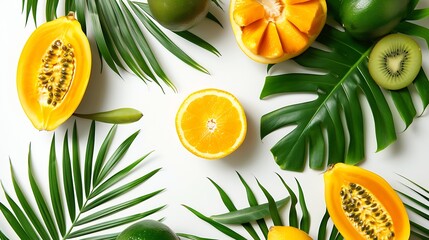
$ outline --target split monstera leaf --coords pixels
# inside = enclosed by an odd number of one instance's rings
[[[394,111],[398,113],[406,129],[418,115],[416,99],[420,101],[424,111],[429,103],[429,80],[422,68],[411,85],[399,90],[385,91],[374,82],[368,70],[368,57],[372,48],[372,43],[359,41],[353,38],[346,33],[326,24],[317,40],[324,48],[313,46],[303,53],[293,59],[303,69],[286,73],[276,65],[269,65],[265,83],[260,95],[261,99],[299,93],[310,94],[315,97],[310,100],[281,107],[262,116],[260,130],[261,138],[265,138],[270,134],[286,127],[293,127],[270,149],[277,164],[283,169],[295,171],[304,171],[308,159],[308,166],[313,169],[325,169],[327,165],[338,162],[343,162],[354,165],[364,160],[366,155],[364,128],[364,118],[372,115],[377,151],[383,150],[397,139],[396,125],[402,123],[393,119]],[[425,18],[429,16],[429,9],[415,9],[396,27],[395,31],[420,38],[429,44],[429,29],[411,21]],[[362,101],[369,104],[370,108],[369,114],[362,109]],[[393,101],[393,105],[387,103],[389,99]]]

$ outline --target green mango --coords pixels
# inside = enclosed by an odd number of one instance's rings
[[[124,230],[117,236],[116,240],[179,240],[176,234],[166,225],[158,221],[152,220],[142,220],[138,222],[131,225]]]
[[[207,15],[211,0],[148,0],[148,5],[154,19],[159,23],[166,28],[176,32],[181,31],[187,30],[195,25],[201,21]]]
[[[410,0],[342,0],[339,10],[339,16],[341,24],[350,35],[360,40],[372,40],[385,35],[389,33],[405,18],[409,11]]]

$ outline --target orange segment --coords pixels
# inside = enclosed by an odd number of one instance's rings
[[[301,32],[309,34],[314,34],[314,33],[321,23],[320,21],[320,17],[323,13],[322,6],[318,0],[315,0],[297,4],[287,5],[286,10],[289,14],[288,13],[287,19],[295,25]]]
[[[287,20],[277,24],[278,33],[279,33],[283,48],[284,52],[292,54],[298,52],[309,44],[309,37],[305,34],[301,32],[293,25]]]
[[[242,40],[245,46],[252,52],[256,54],[260,53],[259,52],[259,47],[263,37],[268,24],[268,23],[265,19],[261,19],[247,26],[243,27]]]
[[[249,2],[245,3],[242,4],[234,10],[234,21],[240,26],[246,26],[264,17],[265,13],[264,7],[259,3],[254,1]]]
[[[176,127],[177,133],[182,144],[186,149],[197,156],[207,159],[216,159],[223,158],[237,149],[244,140],[247,130],[247,123],[244,111],[238,100],[231,94],[225,91],[214,89],[205,89],[193,93],[188,96],[181,105],[176,116]]]
[[[271,64],[280,62],[294,57],[300,54],[308,48],[314,41],[321,31],[326,21],[327,11],[326,0],[230,0],[230,18],[232,29],[238,44],[242,51],[249,57],[257,62]]]
[[[270,59],[274,59],[282,56],[284,52],[283,51],[282,42],[281,44],[280,38],[278,34],[276,26],[273,22],[269,22],[268,26],[265,32],[262,42],[262,44],[260,44],[260,50],[259,48],[260,55]]]

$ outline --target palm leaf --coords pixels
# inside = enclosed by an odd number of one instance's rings
[[[310,216],[305,201],[305,197],[298,181],[296,180],[298,187],[298,198],[285,182],[281,176],[277,174],[290,196],[276,202],[269,191],[256,178],[256,183],[267,199],[267,203],[259,204],[256,200],[254,193],[241,175],[237,173],[246,191],[247,199],[250,206],[238,210],[228,195],[216,182],[209,178],[210,181],[215,187],[218,192],[223,203],[229,212],[213,215],[209,217],[198,211],[188,206],[184,205],[188,210],[202,220],[206,222],[216,229],[232,239],[267,239],[268,231],[267,224],[264,219],[270,218],[273,225],[283,225],[282,215],[280,211],[285,204],[290,199],[294,199],[300,204],[301,208],[302,217],[298,228],[308,233],[310,226]],[[250,236],[243,236],[226,225],[241,225],[247,231]],[[289,222],[294,222],[298,223],[298,214],[294,203],[289,208],[289,212],[295,212],[289,216]],[[187,239],[211,239],[180,232],[178,235]],[[254,222],[257,222],[262,236],[260,237],[253,225]],[[322,240],[326,238],[318,238]]]
[[[396,91],[384,91],[373,81],[367,69],[368,57],[372,47],[370,43],[359,42],[353,39],[346,33],[330,26],[326,25],[322,32],[316,40],[325,47],[321,48],[312,47],[293,60],[303,67],[316,73],[295,73],[270,74],[266,77],[264,86],[259,97],[263,99],[280,94],[309,93],[316,97],[312,100],[286,106],[268,113],[262,116],[260,132],[262,138],[285,127],[292,127],[292,130],[279,140],[271,149],[274,159],[281,169],[297,171],[302,171],[305,167],[306,158],[308,158],[310,169],[322,169],[331,163],[342,162],[350,164],[357,164],[365,158],[364,113],[361,103],[362,96],[370,106],[374,123],[377,151],[384,149],[396,140],[397,136],[393,113],[395,109],[401,117],[406,129],[413,121],[417,115],[411,92],[412,88],[417,91],[424,109],[429,105],[429,81],[422,68],[412,86]],[[401,32],[418,36],[429,42],[429,29],[417,25],[409,22],[402,22],[397,29]],[[395,105],[390,106],[387,99],[389,96]],[[274,67],[269,66],[269,74]]]
[[[402,191],[396,190],[403,198],[404,204],[409,212],[410,219],[411,229],[411,235],[418,239],[422,239],[426,240],[429,239],[429,189],[415,182],[408,178],[400,176],[407,182],[403,184],[409,191],[408,192]],[[411,191],[411,193],[407,193],[410,191]]]
[[[8,236],[7,238],[6,236],[1,230],[0,233],[0,240],[9,240]]]
[[[151,215],[163,209],[166,205],[161,205],[136,214],[119,216],[114,214],[122,212],[160,194],[164,189],[156,190],[150,193],[127,200],[117,201],[113,204],[111,200],[128,193],[153,177],[160,169],[156,169],[133,180],[125,180],[126,176],[133,172],[150,154],[147,154],[116,171],[116,165],[120,162],[138,134],[137,132],[128,137],[120,146],[113,150],[109,148],[117,126],[113,125],[100,147],[96,162],[92,161],[95,150],[96,141],[95,137],[96,125],[93,120],[86,143],[84,173],[80,174],[80,165],[79,160],[82,154],[79,150],[78,135],[76,121],[73,127],[72,142],[72,148],[73,158],[70,154],[68,131],[64,135],[62,155],[62,172],[58,170],[55,132],[52,138],[49,156],[48,177],[49,195],[44,195],[41,190],[40,183],[33,172],[31,150],[30,145],[28,157],[28,175],[32,193],[32,199],[23,192],[11,163],[11,175],[15,193],[19,201],[16,201],[4,190],[9,207],[0,201],[0,209],[11,227],[20,239],[69,239],[73,238],[88,239],[91,233],[90,239],[113,239],[119,234],[106,234],[102,231],[112,228],[131,223]],[[110,151],[114,153],[104,161]],[[122,185],[113,189],[111,188],[122,183]],[[65,220],[67,214],[71,221]],[[60,178],[64,185],[60,186]],[[94,174],[96,169],[100,174]],[[32,207],[34,201],[37,207]],[[102,219],[102,223],[95,222]]]
[[[318,234],[318,238],[316,239],[321,239],[338,240],[342,240],[344,239],[340,233],[339,233],[337,227],[336,229],[335,225],[329,226],[329,222],[330,218],[328,211],[326,210],[324,215],[319,226]]]
[[[131,72],[146,82],[154,82],[163,89],[161,82],[174,90],[176,90],[174,85],[168,76],[166,75],[152,50],[156,47],[150,45],[146,39],[145,30],[149,33],[154,36],[157,41],[175,56],[193,68],[204,73],[209,73],[206,69],[175,44],[173,40],[164,33],[166,29],[158,27],[159,26],[151,16],[147,3],[138,1],[120,0],[100,0],[92,1],[78,0],[74,1],[70,0],[64,0],[64,12],[58,10],[60,0],[47,0],[45,3],[45,20],[50,21],[54,19],[59,15],[64,15],[70,11],[75,11],[78,19],[82,26],[83,31],[86,31],[87,20],[85,16],[87,13],[100,56],[113,71],[120,75],[121,71],[127,71]],[[190,31],[185,31],[176,34],[200,48],[208,51],[219,57],[220,55],[219,51],[205,40]],[[25,14],[27,22],[30,15],[33,15],[35,24],[36,24],[36,16],[38,0],[22,0],[22,10]],[[207,18],[222,26],[220,22],[212,13],[208,13]],[[221,3],[217,0],[213,0],[213,4],[222,10]],[[139,22],[143,24],[143,28],[139,27]]]

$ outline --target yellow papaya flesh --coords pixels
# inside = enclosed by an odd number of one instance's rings
[[[17,71],[17,87],[19,99],[24,111],[36,129],[41,130],[53,130],[63,123],[72,115],[79,105],[84,95],[88,84],[91,71],[92,59],[89,41],[83,32],[80,24],[75,18],[73,12],[67,15],[41,25],[33,32],[27,41],[22,51],[19,61]]]
[[[339,231],[346,240],[362,240],[373,239],[396,240],[409,239],[410,231],[410,225],[408,216],[405,208],[401,200],[398,195],[388,182],[378,175],[372,172],[356,166],[347,165],[342,163],[338,163],[330,167],[324,175],[325,187],[325,200],[328,211],[333,222]]]

